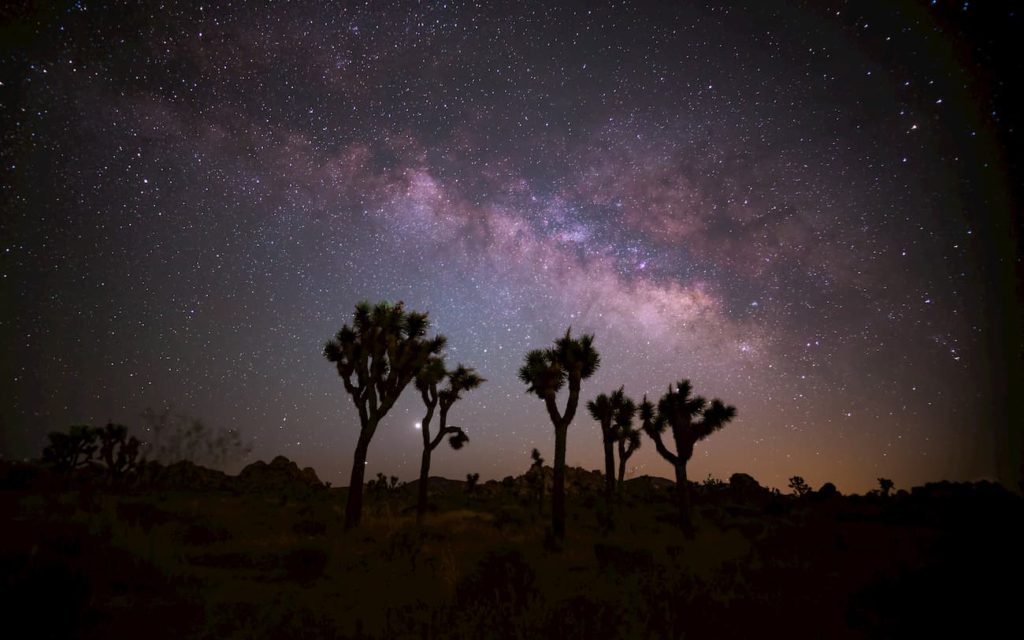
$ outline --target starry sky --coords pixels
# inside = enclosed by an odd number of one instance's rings
[[[1011,9],[967,3],[896,2],[674,3],[557,8],[554,3],[298,3],[217,7],[175,2],[112,4],[87,2],[24,5],[3,16],[2,206],[3,457],[37,456],[49,431],[74,423],[139,422],[144,408],[168,406],[253,440],[253,459],[285,454],[336,485],[346,485],[359,420],[322,348],[361,300],[402,300],[408,308],[429,311],[434,329],[449,337],[448,360],[474,366],[489,381],[454,407],[450,419],[472,437],[468,448],[435,452],[433,473],[458,478],[475,471],[486,479],[524,472],[533,446],[551,459],[554,436],[542,405],[515,377],[525,352],[548,344],[568,327],[595,335],[603,366],[583,387],[584,400],[624,385],[629,396],[660,395],[672,380],[691,378],[697,393],[736,405],[738,420],[699,446],[689,467],[692,480],[744,471],[773,487],[794,475],[862,492],[886,475],[903,488],[929,480],[992,477],[1019,462],[1019,350],[1018,151],[1008,82],[1022,76],[1013,55],[1021,18]],[[419,468],[421,403],[410,387],[371,444],[367,470],[412,479]],[[569,431],[568,464],[601,467],[600,429],[582,409]],[[630,475],[672,473],[647,441],[630,463]]]

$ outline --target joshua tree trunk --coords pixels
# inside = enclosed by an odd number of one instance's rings
[[[361,517],[362,503],[362,496],[368,447],[374,433],[376,425],[371,426],[368,424],[360,430],[360,434],[355,452],[350,483],[347,496],[345,519],[345,530],[347,531],[359,525]]]
[[[605,464],[605,489],[606,499],[609,509],[612,507],[615,491],[615,461],[612,440],[605,433],[604,442]]]
[[[428,481],[432,449],[427,445],[423,451],[421,459],[421,464],[418,489],[417,514],[417,523],[421,524],[425,516],[428,500]]]
[[[676,485],[676,496],[680,517],[681,524],[685,527],[690,526],[690,506],[689,485],[687,477],[686,465],[687,461],[680,458],[675,465]]]
[[[567,431],[568,424],[555,426],[555,456],[553,472],[552,511],[552,530],[555,538],[560,540],[565,538],[565,466]]]
[[[618,489],[621,493],[624,485],[624,479],[626,467],[626,459],[624,446],[620,441],[619,446],[619,456],[618,479]]]

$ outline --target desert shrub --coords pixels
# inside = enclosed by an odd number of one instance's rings
[[[546,614],[541,632],[544,637],[553,638],[614,638],[625,637],[623,633],[623,619],[626,612],[620,601],[579,594],[562,601],[553,603],[546,608]]]
[[[537,593],[535,572],[518,549],[501,549],[487,553],[479,562],[473,571],[456,586],[456,601],[461,606],[504,608],[514,612],[522,610]]]
[[[723,488],[727,486],[725,482],[709,474],[706,478],[702,483],[703,488],[709,490],[718,490]]]
[[[391,561],[404,557],[412,558],[417,555],[422,545],[422,539],[419,533],[413,530],[407,529],[401,529],[386,538],[386,544],[382,553],[384,558]]]
[[[320,536],[326,533],[328,526],[326,522],[312,517],[307,517],[299,520],[293,525],[292,530],[299,535],[314,536]]]
[[[326,550],[315,547],[301,547],[288,552],[282,557],[281,566],[284,579],[301,583],[310,583],[323,575],[329,557]]]
[[[594,547],[594,553],[600,569],[622,575],[642,571],[654,564],[652,553],[648,550],[642,549],[633,550],[610,544],[596,543]]]
[[[232,539],[231,533],[226,528],[212,524],[196,523],[192,523],[186,527],[181,536],[182,542],[189,545],[203,546]]]

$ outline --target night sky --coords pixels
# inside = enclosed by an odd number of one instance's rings
[[[515,378],[525,352],[547,345],[567,328],[595,334],[603,366],[583,387],[583,400],[624,385],[628,394],[660,396],[671,381],[690,377],[697,393],[736,405],[738,420],[696,447],[690,479],[744,472],[780,488],[792,474],[862,492],[884,475],[904,488],[930,480],[991,477],[1017,461],[1007,451],[1019,359],[1018,254],[1010,236],[1019,223],[1011,82],[1020,81],[1019,18],[1011,9],[962,3],[775,3],[559,9],[541,1],[509,7],[432,3],[390,4],[388,9],[303,3],[267,8],[128,3],[127,8],[80,2],[11,10],[3,19],[2,210],[3,456],[38,456],[47,432],[74,423],[139,423],[144,408],[168,406],[254,439],[253,459],[285,454],[336,485],[346,485],[358,429],[356,411],[321,349],[362,300],[392,300],[429,313],[435,330],[449,337],[448,360],[476,367],[489,381],[453,408],[449,422],[466,427],[472,441],[463,451],[437,450],[432,473],[457,478],[478,471],[485,480],[526,471],[533,446],[552,459],[553,433],[542,404]],[[421,403],[411,386],[377,432],[367,469],[412,480],[419,466]],[[601,467],[600,430],[582,408],[569,431],[568,464]],[[672,474],[646,440],[629,474]]]

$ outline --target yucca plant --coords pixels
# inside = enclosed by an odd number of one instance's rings
[[[708,402],[704,397],[692,395],[692,386],[689,380],[682,380],[669,388],[659,401],[656,409],[645,397],[639,408],[643,431],[654,441],[658,453],[673,466],[675,472],[677,501],[681,522],[685,527],[690,525],[689,483],[687,478],[686,465],[692,456],[694,445],[722,428],[737,416],[735,407],[725,405],[719,398]],[[670,429],[676,450],[673,454],[665,445],[661,436],[666,428]]]
[[[324,357],[336,366],[337,371],[358,412],[360,431],[355,452],[345,512],[345,530],[358,526],[361,518],[363,486],[368,447],[380,421],[394,405],[403,391],[429,361],[443,350],[446,340],[443,336],[425,337],[429,326],[428,314],[404,309],[403,303],[380,302],[372,306],[366,301],[356,305],[351,327],[346,323],[324,347]]]
[[[624,386],[609,394],[602,393],[587,403],[587,408],[592,418],[599,423],[601,429],[605,460],[605,493],[606,501],[610,509],[614,499],[616,482],[615,469],[615,456],[614,445],[619,439],[619,434],[623,427],[629,427],[636,412],[635,402],[624,394]]]
[[[460,364],[452,371],[446,371],[443,358],[435,356],[430,358],[426,364],[416,376],[415,383],[426,408],[426,413],[420,424],[423,442],[418,491],[417,512],[417,522],[422,523],[427,507],[429,472],[432,453],[448,435],[451,448],[460,449],[469,441],[468,436],[461,427],[447,425],[448,414],[452,406],[462,397],[462,393],[476,388],[486,381],[472,368]],[[431,439],[430,426],[436,408],[439,408],[439,427],[436,436]],[[447,385],[438,388],[447,379]]]
[[[572,338],[570,327],[564,336],[556,340],[552,348],[533,350],[527,354],[519,371],[519,378],[527,387],[527,392],[535,395],[543,401],[555,432],[555,457],[553,467],[552,510],[552,534],[557,539],[565,539],[565,461],[567,441],[567,428],[574,418],[579,404],[581,381],[592,376],[600,366],[600,356],[593,346],[594,336],[585,334],[578,338]],[[568,385],[568,396],[564,410],[559,410],[556,401],[557,393]]]
[[[617,423],[615,436],[617,444],[619,457],[618,470],[618,491],[623,490],[627,460],[641,447],[641,432],[633,426],[633,419],[636,413],[636,406],[630,415],[622,413]]]

